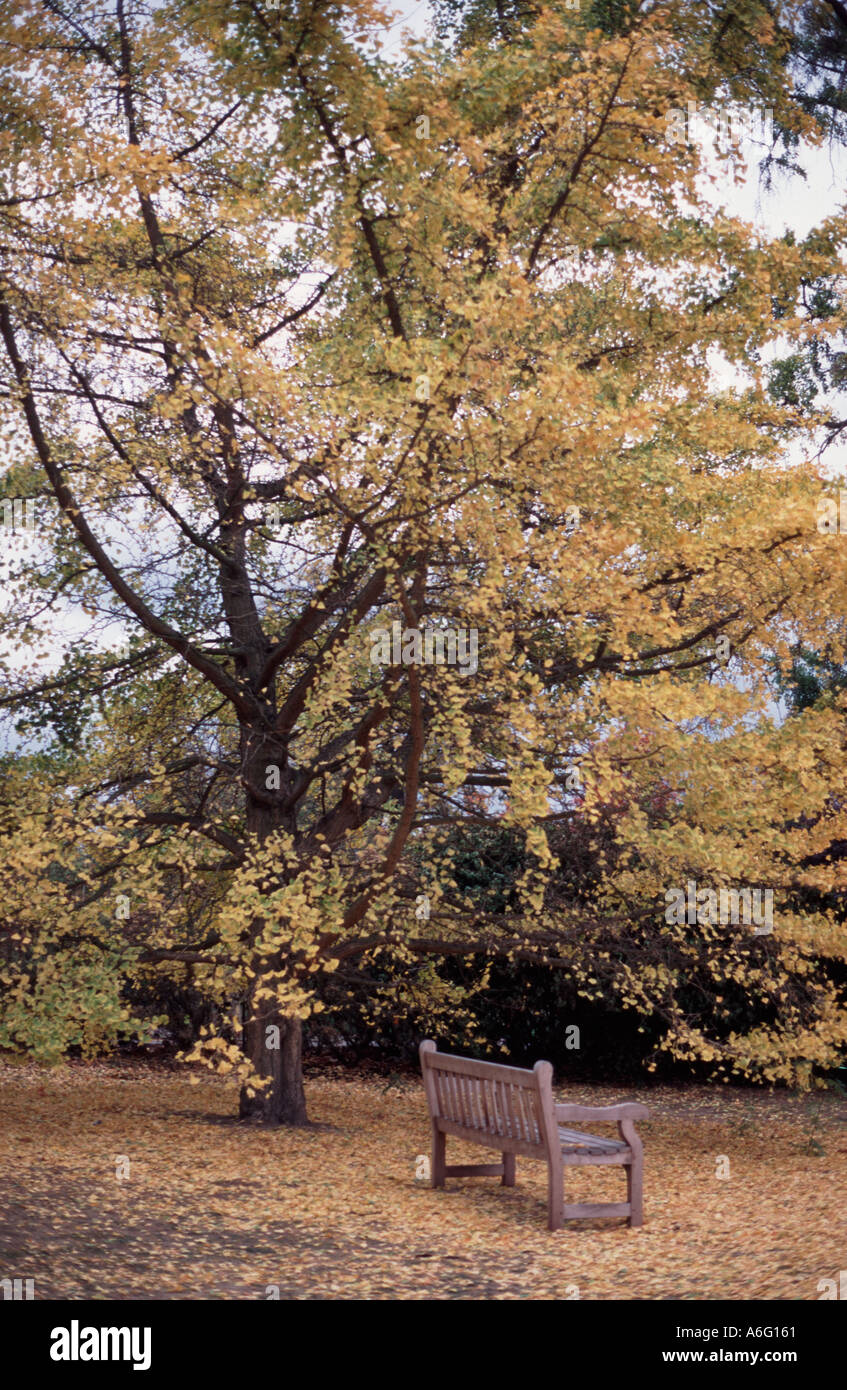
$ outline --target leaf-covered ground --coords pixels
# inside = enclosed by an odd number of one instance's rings
[[[41,1067],[0,1064],[0,1277],[33,1277],[36,1298],[265,1299],[278,1287],[280,1299],[477,1299],[568,1298],[601,1299],[818,1299],[818,1282],[847,1267],[847,1107],[838,1097],[720,1088],[644,1089],[653,1117],[640,1127],[646,1142],[645,1227],[632,1232],[621,1220],[572,1222],[555,1235],[545,1229],[545,1165],[518,1159],[518,1186],[504,1190],[496,1179],[452,1179],[437,1193],[415,1176],[417,1157],[428,1152],[429,1127],[420,1083],[409,1077],[386,1079],[317,1073],[306,1084],[313,1129],[269,1132],[236,1123],[233,1087],[212,1077],[190,1086],[188,1073],[154,1065],[123,1063]],[[623,1200],[625,1179],[619,1169],[595,1168],[568,1174],[571,1200]],[[607,1087],[579,1086],[567,1090],[567,1099],[598,1105],[629,1097]],[[494,1161],[484,1151],[448,1142],[448,1161]],[[729,1159],[729,1179],[718,1179],[721,1155]],[[123,1159],[129,1159],[129,1177],[115,1176]]]

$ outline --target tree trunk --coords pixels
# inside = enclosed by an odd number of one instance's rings
[[[245,1087],[241,1090],[239,1113],[241,1118],[272,1125],[300,1126],[308,1123],[302,1076],[302,1023],[300,1019],[276,1013],[247,1020],[245,1031],[245,1050],[258,1076],[270,1078],[271,1085],[249,1097]]]
[[[257,1005],[249,995],[244,1001],[244,1050],[259,1077],[269,1079],[270,1084],[251,1097],[242,1086],[239,1111],[241,1117],[270,1125],[304,1125],[308,1123],[302,1075],[302,1019],[285,1015],[268,999]],[[241,727],[241,756],[247,790],[246,817],[248,831],[262,843],[280,827],[292,834],[297,828],[293,816],[284,817],[274,803],[276,797],[281,803],[290,789],[290,772],[285,749],[267,728],[253,729]],[[251,929],[254,941],[261,933],[264,923],[258,916]]]

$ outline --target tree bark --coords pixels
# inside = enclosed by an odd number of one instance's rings
[[[241,1088],[239,1117],[272,1126],[277,1125],[301,1126],[308,1123],[302,1073],[302,1020],[274,1013],[248,1019],[245,1028],[245,1050],[257,1075],[270,1080],[270,1086],[250,1097],[245,1086]]]
[[[250,1097],[242,1086],[239,1107],[239,1117],[268,1125],[302,1126],[308,1123],[302,1073],[302,1019],[284,1013],[269,999],[258,1005],[250,995],[244,1000],[244,1050],[259,1078],[270,1083]],[[280,799],[286,794],[290,779],[285,748],[267,730],[242,727],[241,755],[247,789],[247,829],[262,842],[281,826],[290,832],[296,828],[293,819],[281,816],[267,787],[267,769],[273,765],[278,769],[280,778]],[[259,917],[253,925],[253,940],[261,933],[263,923]]]

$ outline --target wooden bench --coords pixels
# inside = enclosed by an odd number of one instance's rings
[[[548,1229],[558,1230],[563,1219],[628,1216],[630,1226],[640,1226],[643,1220],[642,1197],[643,1149],[633,1121],[649,1118],[649,1109],[640,1103],[625,1103],[604,1107],[554,1103],[552,1088],[553,1069],[551,1063],[539,1060],[531,1071],[439,1053],[434,1042],[428,1039],[420,1044],[420,1060],[432,1127],[432,1187],[444,1187],[446,1177],[499,1176],[503,1186],[515,1186],[517,1154],[548,1163]],[[566,1205],[564,1198],[564,1165],[617,1164],[626,1166],[628,1200],[623,1203]],[[448,1134],[501,1152],[501,1163],[450,1166],[446,1165],[446,1141]],[[563,1122],[618,1123],[619,1141],[561,1126]]]

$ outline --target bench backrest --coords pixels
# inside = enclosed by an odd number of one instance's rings
[[[553,1149],[558,1152],[552,1093],[552,1065],[548,1062],[537,1062],[532,1071],[439,1053],[433,1040],[425,1040],[419,1048],[425,1090],[432,1120],[442,1132],[481,1141],[483,1134],[493,1137],[492,1147],[545,1159]]]

